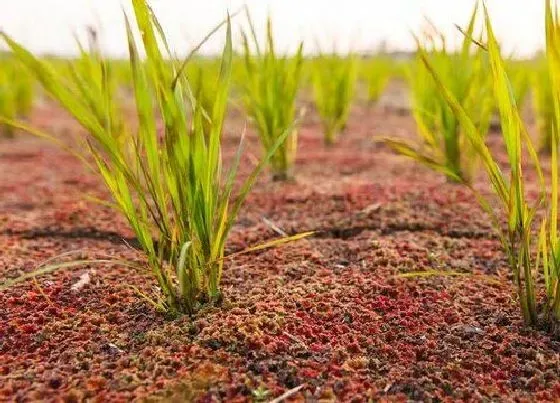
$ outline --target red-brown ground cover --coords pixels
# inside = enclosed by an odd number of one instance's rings
[[[169,319],[154,311],[130,286],[151,294],[156,283],[147,270],[105,265],[87,266],[43,276],[0,293],[0,400],[7,401],[114,401],[170,399],[176,401],[233,401],[268,400],[298,386],[304,386],[290,398],[299,401],[434,400],[560,400],[560,342],[543,332],[524,328],[512,290],[506,262],[488,221],[467,190],[393,153],[371,139],[377,135],[414,136],[413,118],[397,111],[357,106],[338,145],[331,149],[323,148],[319,123],[311,115],[301,129],[295,183],[273,183],[264,175],[249,197],[228,244],[228,251],[236,251],[278,236],[263,217],[290,234],[315,229],[316,235],[304,241],[227,260],[223,282],[226,299],[222,307],[205,309],[193,318]],[[44,260],[67,251],[79,251],[83,258],[111,256],[142,262],[142,255],[129,246],[133,235],[118,214],[105,207],[86,200],[85,194],[107,197],[102,184],[72,157],[44,142],[22,134],[13,140],[0,140],[0,278],[5,279],[31,270]],[[37,111],[32,121],[62,136],[80,129],[55,108],[47,105]],[[396,274],[429,269],[463,273],[469,275],[401,279]],[[240,116],[230,118],[224,143],[231,152],[244,122]],[[91,281],[80,289],[73,287],[87,274]],[[257,153],[256,139],[250,134],[250,152]]]

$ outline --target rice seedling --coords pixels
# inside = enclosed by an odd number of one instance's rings
[[[529,63],[514,61],[510,61],[506,65],[507,72],[511,83],[513,92],[518,109],[522,110],[524,105],[525,105],[530,88],[530,77],[531,67]]]
[[[232,90],[230,96],[232,103],[237,106],[239,110],[243,110],[243,104],[242,100],[244,96],[245,90],[246,79],[247,77],[245,65],[245,58],[242,53],[236,52],[233,57],[232,64]]]
[[[127,93],[132,93],[132,89],[133,85],[132,80],[132,72],[129,65],[126,60],[112,60],[108,62],[112,73],[112,77],[116,84],[118,88],[123,89],[127,91]]]
[[[394,139],[385,139],[385,143],[398,153],[409,157],[445,175],[454,182],[470,182],[476,165],[476,155],[464,135],[464,129],[444,99],[425,64],[423,58],[428,57],[439,78],[463,107],[476,124],[480,133],[484,138],[489,128],[493,105],[490,86],[485,72],[487,63],[483,50],[474,44],[473,39],[478,7],[478,3],[473,11],[459,52],[452,52],[447,50],[445,39],[439,34],[439,39],[435,36],[427,38],[425,46],[418,40],[418,56],[415,64],[409,72],[409,79],[411,86],[413,113],[421,140],[421,144],[417,146],[408,142]]]
[[[532,228],[536,214],[546,200],[545,185],[538,156],[520,117],[513,92],[487,10],[484,9],[488,48],[494,92],[500,114],[503,138],[508,158],[509,178],[504,175],[486,145],[475,123],[441,77],[426,53],[421,49],[420,56],[438,85],[438,89],[463,127],[467,138],[481,159],[482,164],[490,182],[492,190],[498,200],[502,210],[496,213],[490,201],[471,187],[483,208],[490,216],[508,259],[523,318],[526,324],[534,326],[544,323],[557,331],[560,318],[560,302],[559,283],[560,267],[557,224],[558,214],[558,124],[560,117],[560,47],[560,26],[557,12],[553,12],[550,0],[546,0],[547,60],[552,79],[553,106],[555,113],[552,135],[551,184],[551,195],[546,204],[548,215],[541,223],[538,238],[533,235]],[[541,190],[539,198],[533,201],[527,196],[523,162],[523,152],[528,153],[538,176]],[[546,298],[545,304],[538,304],[540,277],[538,272],[541,268]],[[538,253],[532,252],[536,245]]]
[[[172,59],[163,30],[145,0],[132,0],[136,23],[142,39],[141,48],[135,39],[129,19],[125,19],[138,128],[133,130],[122,123],[120,108],[116,107],[107,62],[98,54],[82,54],[83,68],[75,68],[70,76],[55,70],[47,63],[37,58],[5,33],[1,35],[16,57],[27,66],[49,94],[77,119],[88,132],[85,150],[70,149],[86,162],[93,159],[95,169],[103,179],[114,200],[111,205],[124,215],[134,232],[160,289],[156,296],[144,295],[156,308],[172,312],[195,313],[204,303],[219,303],[221,299],[220,281],[222,276],[225,242],[243,202],[261,170],[287,137],[291,129],[290,123],[276,133],[267,150],[267,154],[242,183],[234,196],[234,185],[242,151],[240,147],[229,171],[223,175],[220,145],[231,77],[232,53],[231,30],[229,18],[221,24],[227,27],[216,87],[208,113],[209,124],[204,124],[204,109],[194,95],[184,71],[185,63]],[[52,138],[47,134],[20,124],[10,122],[43,137]],[[163,122],[163,133],[157,133],[156,124],[160,118]],[[146,56],[145,61],[140,57],[141,49]]]
[[[123,138],[125,134],[124,119],[117,95],[119,84],[112,69],[114,64],[103,59],[97,40],[97,32],[90,28],[88,32],[89,51],[76,39],[79,50],[79,57],[73,62],[68,64],[68,70],[73,86],[73,91],[81,97],[85,105],[93,114],[97,122],[104,128],[111,126],[106,130],[113,136]]]
[[[278,139],[288,130],[290,131],[287,140],[281,144],[273,154],[270,161],[273,178],[277,180],[286,180],[292,176],[292,169],[297,149],[297,130],[294,123],[296,108],[296,98],[302,73],[303,57],[303,42],[299,45],[295,56],[279,56],[276,51],[273,38],[272,25],[270,17],[267,22],[266,43],[264,50],[261,50],[251,18],[247,11],[247,17],[250,27],[250,34],[242,33],[243,37],[245,70],[243,103],[247,112],[257,129],[260,141],[267,154],[278,143]],[[250,48],[255,47],[255,55]]]
[[[362,76],[367,86],[367,99],[370,104],[374,104],[377,103],[389,82],[394,68],[393,63],[389,58],[383,57],[375,57],[364,62],[362,68]]]
[[[551,154],[554,111],[554,104],[551,83],[552,79],[547,60],[541,60],[532,75],[533,100],[539,136],[538,150],[543,153],[547,154]]]
[[[194,97],[197,101],[203,112],[203,123],[207,126],[211,126],[211,121],[210,114],[214,105],[214,95],[217,90],[217,82],[216,77],[218,77],[220,65],[213,60],[193,60],[192,66],[187,66],[186,71],[186,75],[192,90]],[[210,127],[206,127],[205,133],[209,132]]]
[[[34,82],[29,74],[18,64],[13,66],[11,77],[14,94],[14,101],[16,112],[16,116],[20,117],[27,117],[32,112],[34,97]]]
[[[557,8],[553,8],[550,0],[546,0],[545,28],[546,32],[546,56],[551,85],[553,114],[552,118],[551,163],[551,190],[548,217],[542,221],[539,236],[539,255],[542,259],[543,274],[547,299],[543,313],[548,322],[556,332],[560,331],[560,240],[557,227],[558,219],[558,161],[558,150],[560,143],[560,16]],[[539,261],[537,261],[536,267],[539,268]]]
[[[324,139],[327,146],[333,145],[338,135],[344,128],[347,122],[355,90],[357,78],[357,63],[354,55],[350,55],[343,57],[333,54],[328,56],[324,55],[320,55],[314,62],[312,66],[312,77],[314,101],[317,110],[322,120],[324,129]]]
[[[0,69],[0,115],[7,118],[12,119],[16,118],[16,107],[15,103],[14,90],[11,84],[11,79],[7,70],[8,69]],[[8,137],[12,137],[14,133],[13,127],[9,125],[2,125],[2,132],[4,136]]]
[[[0,58],[0,116],[5,118],[12,119],[27,117],[32,110],[34,94],[34,83],[30,76],[21,64],[10,58]],[[14,135],[14,130],[13,126],[2,124],[2,131],[5,136],[10,137]]]

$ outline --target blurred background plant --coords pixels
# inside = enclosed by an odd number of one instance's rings
[[[408,141],[386,138],[385,143],[397,152],[413,159],[445,175],[454,182],[471,182],[477,161],[476,154],[465,137],[463,128],[444,98],[423,59],[427,57],[438,77],[475,123],[483,139],[488,132],[494,106],[491,83],[489,76],[487,56],[483,48],[477,44],[474,38],[478,7],[477,2],[465,31],[462,45],[458,52],[448,50],[445,37],[434,27],[421,38],[417,38],[419,53],[408,73],[411,93],[413,112],[421,144],[412,144]]]
[[[355,92],[357,77],[357,63],[355,55],[340,56],[336,54],[325,55],[321,53],[313,62],[311,71],[313,88],[314,102],[316,108],[322,120],[324,131],[324,140],[326,145],[330,146],[334,144],[338,135],[346,126]]]
[[[10,119],[19,119],[27,117],[32,111],[35,94],[34,81],[31,76],[22,64],[14,58],[10,56],[0,56],[0,116]],[[5,137],[12,137],[14,134],[14,129],[11,125],[1,124],[1,131]]]
[[[303,43],[300,43],[294,56],[279,56],[276,51],[274,43],[271,18],[267,21],[266,42],[263,50],[260,45],[250,16],[247,9],[247,18],[250,28],[250,33],[242,32],[243,38],[245,69],[243,102],[247,113],[257,130],[261,144],[266,153],[269,153],[281,137],[288,131],[287,140],[280,145],[269,160],[274,180],[286,180],[293,176],[293,166],[297,149],[297,130],[295,122],[296,108],[296,100],[302,74],[303,58]]]
[[[376,104],[385,90],[391,78],[396,75],[395,71],[396,69],[395,62],[390,57],[383,55],[377,55],[363,61],[361,65],[361,72],[362,81],[366,83],[367,89],[367,99],[370,104]]]

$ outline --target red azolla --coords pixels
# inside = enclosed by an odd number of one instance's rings
[[[41,325],[45,323],[46,321],[46,319],[44,315],[40,313],[37,313],[33,318],[34,323],[38,325]]]
[[[316,352],[318,353],[323,351],[325,348],[324,346],[318,343],[313,343],[309,346],[311,351]]]
[[[22,325],[18,328],[22,331],[27,334],[35,333],[36,331],[36,327],[35,325],[26,323]]]
[[[347,345],[347,350],[351,353],[359,353],[361,350],[360,346],[357,342],[353,342]]]
[[[305,368],[300,371],[300,376],[304,378],[308,378],[312,379],[316,378],[320,375],[320,371],[308,368]]]
[[[19,305],[23,304],[23,301],[19,298],[11,296],[7,298],[6,301],[8,304],[9,305]]]
[[[303,326],[303,327],[298,330],[300,330],[298,334],[311,338],[316,333],[318,333],[310,326]]]
[[[275,353],[280,353],[284,352],[288,350],[288,344],[282,341],[278,341],[274,343],[272,343],[271,348]]]
[[[51,316],[58,316],[59,314],[59,310],[56,306],[52,305],[49,305],[45,310],[45,312]]]
[[[28,301],[33,302],[43,298],[43,296],[36,292],[31,291],[27,292],[24,298]]]
[[[383,312],[387,311],[391,306],[391,302],[388,297],[382,296],[378,296],[372,303],[371,305],[374,310],[382,311]]]
[[[329,368],[329,372],[334,376],[337,377],[342,377],[343,373],[343,372],[342,368],[338,365],[335,364],[331,364]]]
[[[444,319],[445,323],[449,324],[449,325],[457,323],[459,320],[458,316],[457,315],[453,313],[448,313],[450,314],[444,315]]]
[[[251,338],[249,339],[248,339],[246,343],[246,347],[250,350],[258,350],[262,348],[263,347],[263,343],[259,340],[257,339]]]
[[[325,333],[322,333],[315,338],[319,341],[324,344],[329,342],[331,341],[331,337],[329,334]]]
[[[86,387],[89,389],[94,390],[98,390],[104,388],[107,382],[105,378],[98,376],[93,376],[86,380]]]
[[[539,391],[535,393],[535,397],[537,401],[553,401],[558,399],[558,396],[554,397],[549,391],[543,390],[545,391]]]
[[[106,301],[108,304],[113,305],[119,302],[119,298],[118,295],[113,294],[109,294],[111,295],[107,296]]]
[[[54,212],[53,216],[56,221],[66,221],[67,218],[70,217],[70,214],[65,211],[59,210],[58,210]]]

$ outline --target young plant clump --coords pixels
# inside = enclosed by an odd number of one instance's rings
[[[215,79],[219,73],[220,65],[213,60],[198,60],[194,59],[186,69],[186,74],[194,96],[203,112],[203,119],[205,126],[206,124],[205,132],[209,132],[212,123],[209,114],[213,109],[214,95],[217,91],[217,82]]]
[[[414,67],[409,73],[412,94],[413,112],[422,144],[417,146],[401,140],[385,139],[385,143],[394,150],[446,175],[451,180],[457,182],[470,182],[475,168],[476,154],[465,137],[465,129],[456,117],[439,90],[425,64],[423,59],[428,58],[438,77],[457,100],[476,125],[481,136],[485,137],[489,127],[494,104],[491,94],[491,88],[487,76],[486,58],[483,50],[474,43],[473,38],[478,6],[476,6],[464,35],[462,46],[459,52],[450,52],[442,35],[437,32],[435,36],[428,37],[426,46],[421,44],[418,38],[418,56]]]
[[[539,138],[538,149],[541,153],[550,155],[553,143],[553,138],[554,104],[551,73],[547,60],[541,60],[532,75],[533,91],[533,96],[534,110],[536,115]]]
[[[303,57],[303,43],[300,44],[294,57],[277,56],[274,44],[271,19],[267,23],[266,44],[265,49],[261,50],[251,19],[247,12],[248,19],[251,29],[251,41],[244,31],[243,38],[245,62],[245,82],[243,99],[246,111],[256,126],[261,143],[266,153],[270,153],[279,139],[287,135],[287,140],[280,145],[272,155],[270,163],[274,180],[285,180],[290,178],[297,148],[297,132],[294,121],[296,109],[296,98],[302,73]],[[255,48],[256,54],[250,49],[252,44]]]
[[[312,78],[314,99],[317,110],[323,122],[325,143],[328,147],[334,144],[338,135],[344,128],[347,122],[355,90],[357,78],[357,64],[354,56],[342,57],[334,54],[329,56],[321,55],[314,61],[312,68]]]
[[[378,102],[388,84],[394,69],[393,62],[387,57],[381,56],[377,56],[364,62],[362,68],[362,76],[367,85],[367,99],[369,104],[374,104]]]
[[[114,200],[114,207],[123,214],[134,231],[162,293],[155,296],[144,296],[159,309],[173,312],[194,313],[206,302],[218,303],[221,298],[220,282],[223,267],[225,241],[243,202],[258,174],[285,139],[286,135],[278,132],[267,148],[267,155],[242,184],[234,199],[233,192],[237,169],[240,163],[241,147],[226,176],[222,173],[221,140],[230,84],[232,57],[231,29],[228,17],[226,39],[212,102],[203,104],[211,109],[206,112],[194,94],[184,71],[185,64],[173,59],[160,25],[145,0],[133,0],[132,4],[146,59],[142,60],[131,24],[126,20],[130,65],[138,126],[135,131],[122,124],[123,117],[116,103],[106,62],[99,54],[83,55],[82,67],[69,77],[55,70],[47,63],[38,59],[7,35],[1,34],[16,57],[27,66],[49,94],[77,119],[87,131],[87,151],[73,150],[83,160],[93,159],[96,171],[103,179]],[[163,134],[155,128],[160,118],[163,122]]]
[[[507,256],[524,321],[527,325],[536,326],[544,325],[556,332],[560,331],[560,250],[557,226],[558,214],[558,156],[560,109],[560,29],[558,13],[553,12],[551,2],[547,0],[546,7],[547,64],[551,72],[554,116],[552,136],[551,183],[551,193],[546,204],[548,216],[541,221],[538,238],[533,234],[532,227],[537,212],[547,199],[540,162],[519,114],[515,99],[488,13],[485,8],[485,22],[488,38],[488,50],[491,66],[491,74],[502,125],[502,134],[508,157],[509,179],[505,176],[492,156],[473,120],[443,80],[425,52],[421,49],[420,56],[437,84],[439,91],[461,124],[470,143],[480,158],[493,190],[502,208],[501,214],[494,210],[490,201],[475,191],[480,204],[491,217]],[[539,199],[533,202],[527,197],[522,162],[523,151],[527,152],[540,179],[541,191]],[[544,284],[545,303],[538,304],[539,284]],[[502,216],[507,224],[504,230]],[[532,253],[536,245],[538,253]],[[542,281],[539,275],[541,269]]]
[[[11,58],[4,57],[0,57],[0,116],[9,119],[23,118],[28,116],[31,111],[33,105],[34,91],[34,83],[31,77],[22,65],[18,61]],[[3,135],[11,138],[14,134],[14,128],[10,125],[2,124],[1,129]]]
[[[530,87],[530,73],[533,66],[527,62],[510,60],[506,62],[506,70],[511,83],[517,107],[521,112],[526,102]]]

